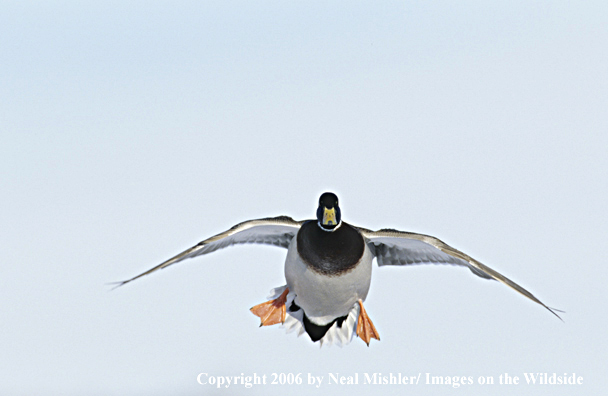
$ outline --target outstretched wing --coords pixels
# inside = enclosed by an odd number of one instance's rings
[[[279,216],[279,217],[259,219],[246,221],[238,224],[226,231],[209,238],[156,266],[128,280],[117,282],[116,288],[132,281],[186,259],[213,252],[226,247],[237,244],[252,243],[273,245],[285,248],[287,248],[292,239],[297,233],[304,221],[298,222],[287,216]]]
[[[504,284],[547,309],[561,320],[560,316],[551,308],[547,306],[525,289],[496,271],[488,267],[464,253],[448,245],[437,238],[426,235],[389,229],[383,229],[375,232],[363,228],[359,228],[368,245],[375,256],[379,266],[386,265],[402,265],[431,263],[440,264],[450,264],[464,266],[468,268],[475,274],[483,278],[496,280]]]

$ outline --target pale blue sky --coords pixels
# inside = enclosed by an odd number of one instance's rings
[[[0,292],[0,393],[8,395],[158,395],[241,394],[242,387],[219,391],[196,384],[197,374],[226,375],[288,373],[393,373],[472,377],[530,372],[575,373],[584,377],[583,387],[469,386],[466,394],[591,394],[606,390],[606,226],[608,127],[608,6],[603,2],[424,2],[103,2],[63,2],[0,2],[0,207],[3,271]],[[357,338],[347,348],[322,348],[279,328],[262,328],[247,309],[265,299],[270,289],[283,285],[284,249],[244,245],[191,260],[111,292],[104,283],[128,278],[243,220],[285,214],[298,219],[313,218],[319,194],[328,189],[339,194],[344,221],[371,229],[389,227],[435,235],[526,287],[548,305],[565,310],[564,322],[502,285],[477,278],[465,269],[446,266],[375,268],[366,307],[383,340],[368,347]],[[247,394],[347,394],[372,390],[362,385],[355,387],[257,387]],[[410,394],[455,394],[464,388],[406,387]],[[381,394],[397,390],[389,386],[373,389]]]

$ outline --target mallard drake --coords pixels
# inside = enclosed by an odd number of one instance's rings
[[[268,301],[251,308],[251,312],[260,318],[262,327],[283,323],[289,332],[295,330],[300,335],[306,333],[314,343],[343,345],[349,343],[355,334],[369,346],[371,338],[380,339],[378,332],[365,310],[363,304],[369,291],[373,259],[376,258],[378,265],[403,265],[433,263],[458,265],[469,268],[474,274],[483,278],[497,280],[547,309],[561,320],[555,309],[550,308],[521,286],[462,252],[431,236],[389,229],[374,231],[350,225],[342,220],[337,196],[329,191],[320,196],[316,220],[296,221],[286,216],[245,221],[200,243],[139,275],[118,283],[120,286],[186,259],[209,253],[235,244],[252,243],[272,245],[288,249],[285,264],[286,285],[272,290]]]

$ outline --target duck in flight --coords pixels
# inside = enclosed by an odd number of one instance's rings
[[[561,320],[555,309],[550,308],[521,286],[462,252],[431,236],[388,229],[374,231],[350,225],[342,220],[337,195],[326,191],[320,198],[315,220],[296,221],[286,216],[245,221],[223,232],[205,240],[149,270],[117,284],[122,285],[186,259],[209,253],[235,244],[252,243],[272,245],[287,249],[285,268],[286,285],[274,289],[271,293],[270,300],[251,308],[251,312],[260,318],[262,327],[282,323],[289,331],[297,331],[299,335],[306,333],[314,343],[347,345],[356,333],[368,346],[372,338],[379,340],[379,334],[363,306],[370,287],[372,260],[376,258],[378,265],[449,264],[466,267],[476,275],[486,279],[495,279],[547,309]]]

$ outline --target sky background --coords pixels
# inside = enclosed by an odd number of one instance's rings
[[[53,395],[348,394],[373,390],[382,394],[404,389],[411,394],[529,394],[556,395],[599,394],[607,388],[606,216],[608,159],[608,6],[606,2],[525,1],[249,2],[55,2],[1,1],[0,6],[0,243],[2,254],[0,285],[0,393],[4,395]],[[366,307],[383,340],[367,346],[357,338],[345,348],[323,348],[275,326],[262,329],[248,308],[265,300],[269,290],[284,284],[284,250],[265,246],[240,246],[190,260],[113,291],[106,283],[129,278],[243,220],[285,214],[299,220],[314,217],[318,196],[326,190],[338,193],[345,222],[372,229],[388,227],[434,235],[511,278],[549,305],[566,311],[563,323],[541,307],[500,284],[478,278],[465,269],[451,266],[375,267]],[[214,376],[286,373],[322,376],[359,373],[491,377],[541,372],[583,376],[583,386],[398,386],[274,386],[216,389],[195,382],[202,371]]]

